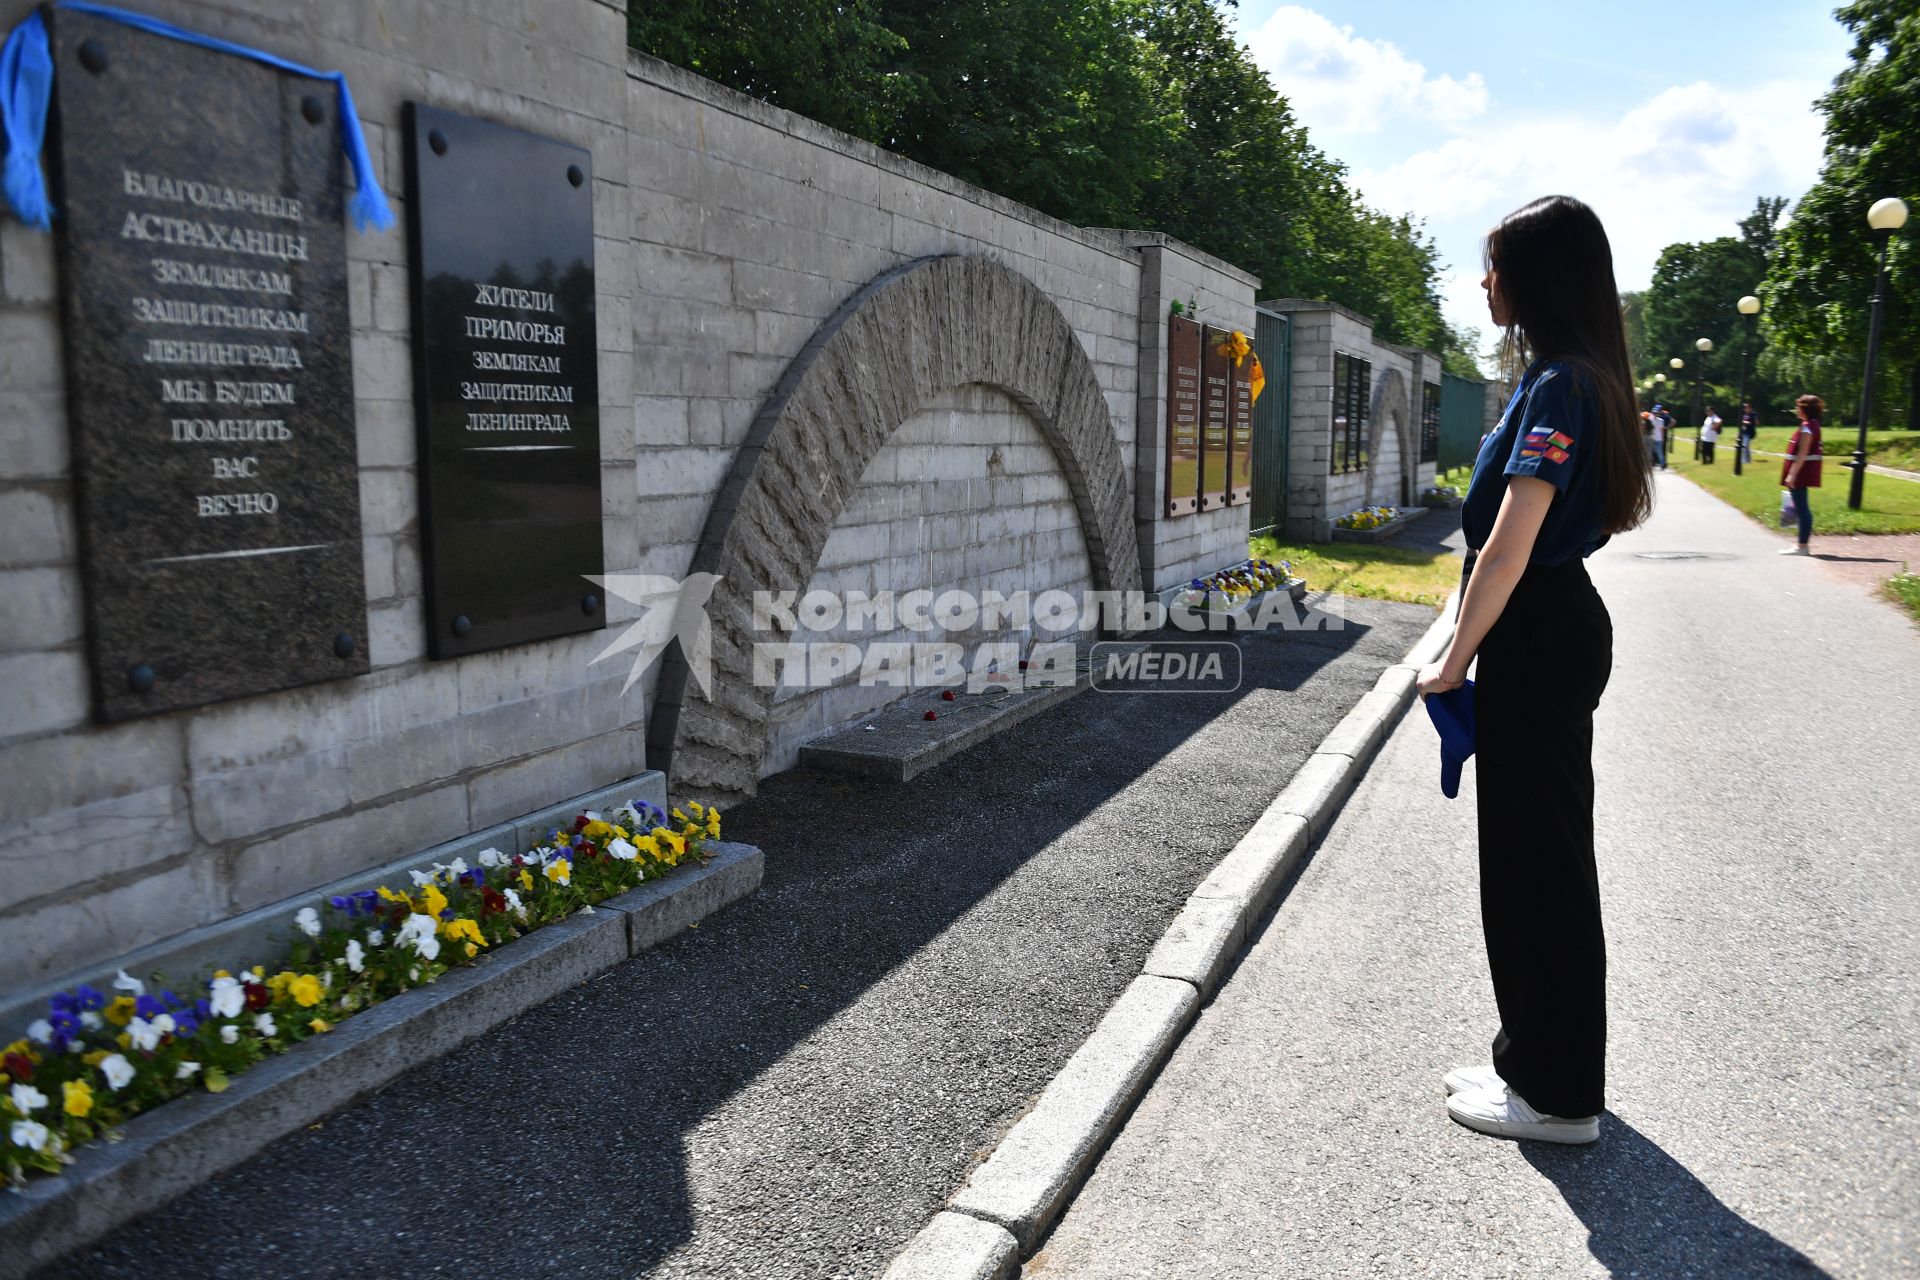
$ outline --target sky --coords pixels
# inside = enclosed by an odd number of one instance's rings
[[[1832,16],[1833,0],[1543,0],[1487,0],[1471,6],[1437,0],[1320,0],[1305,4],[1239,0],[1238,32],[1322,151],[1345,164],[1367,204],[1422,219],[1441,252],[1444,311],[1450,322],[1492,333],[1479,283],[1481,237],[1502,215],[1539,195],[1574,194],[1595,208],[1609,232],[1620,289],[1644,288],[1665,245],[1732,234],[1760,194],[1797,198],[1818,175],[1822,119],[1812,104],[1845,65],[1851,40]]]

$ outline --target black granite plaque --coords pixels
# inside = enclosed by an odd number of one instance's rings
[[[1169,317],[1168,410],[1166,457],[1167,482],[1165,512],[1168,517],[1193,513],[1197,510],[1200,461],[1200,418],[1201,328],[1195,321],[1181,316]]]
[[[603,570],[591,156],[582,148],[418,103],[408,103],[405,124],[417,407],[431,653],[444,657],[601,628],[606,614],[597,587],[586,578]]]
[[[333,86],[71,10],[50,9],[57,85],[53,154],[66,343],[65,352],[95,712],[112,721],[367,671],[368,663],[343,214],[343,162]]]

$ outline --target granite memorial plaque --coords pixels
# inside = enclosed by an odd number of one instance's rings
[[[1232,373],[1230,408],[1230,427],[1228,479],[1228,505],[1240,505],[1250,502],[1252,483],[1253,402],[1250,378],[1255,358],[1248,355]]]
[[[57,6],[49,11],[58,89],[52,144],[68,391],[95,716],[111,721],[365,672],[368,662],[347,286],[340,124],[331,85]]]
[[[1200,391],[1200,325],[1184,316],[1169,317],[1168,396],[1166,454],[1166,516],[1192,514],[1198,508]]]
[[[446,657],[604,627],[605,605],[588,577],[603,573],[591,155],[585,149],[419,103],[408,103],[405,124],[415,369],[430,651]]]
[[[1219,351],[1230,335],[1224,331],[1207,327],[1202,336],[1202,360],[1203,394],[1202,398],[1200,511],[1217,510],[1226,505],[1232,366],[1231,358]]]

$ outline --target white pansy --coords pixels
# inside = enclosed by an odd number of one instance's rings
[[[117,1091],[133,1080],[136,1073],[129,1061],[121,1054],[115,1053],[102,1060],[98,1065],[106,1079],[110,1089]]]
[[[237,1043],[239,1036],[239,1028],[231,1023],[220,1027],[220,1036],[223,1043],[230,1045]]]
[[[140,980],[127,975],[126,970],[122,969],[117,972],[116,977],[112,985],[114,989],[128,992],[137,997],[145,993],[144,983]]]
[[[163,1034],[171,1034],[177,1030],[177,1023],[170,1013],[161,1013],[152,1020],[152,1025]]]
[[[344,961],[352,973],[359,973],[363,971],[364,959],[364,952],[360,942],[356,939],[350,939],[346,946]]]
[[[584,815],[589,822],[596,822],[604,820],[601,815],[597,812],[589,810],[584,812]]]
[[[367,945],[371,947],[379,947],[385,944],[384,931],[380,929],[373,929],[368,931],[366,938]]]
[[[50,1022],[46,1019],[38,1019],[29,1024],[27,1031],[28,1037],[36,1043],[49,1044],[52,1039],[52,1028]]]
[[[448,865],[446,869],[449,874],[450,878],[456,879],[460,876],[465,874],[469,869],[463,858],[456,857],[452,863]]]
[[[101,1015],[93,1011],[83,1011],[80,1015],[80,1020],[84,1028],[91,1030],[99,1030],[104,1024]]]
[[[490,868],[501,866],[507,861],[506,856],[496,848],[490,847],[481,851],[477,855],[477,860],[480,866]]]
[[[439,921],[431,915],[414,913],[402,924],[395,938],[395,946],[411,945],[422,959],[432,960],[437,957],[440,945],[437,936]]]
[[[12,1123],[10,1134],[13,1144],[38,1152],[44,1151],[50,1136],[50,1131],[46,1125],[33,1121],[23,1120]]]
[[[435,882],[436,878],[436,872],[428,871],[413,870],[408,873],[416,887],[424,887]]]
[[[617,860],[633,860],[637,855],[637,848],[624,839],[616,837],[607,847],[607,852],[609,856]]]
[[[245,1006],[245,993],[240,983],[230,975],[213,978],[210,987],[209,1005],[213,1014],[222,1018],[231,1018],[239,1016]]]
[[[270,1037],[277,1034],[277,1027],[272,1013],[270,1011],[258,1013],[254,1021],[254,1029],[261,1035]]]
[[[176,1080],[184,1080],[189,1079],[201,1069],[201,1064],[189,1061],[181,1062],[176,1071]]]
[[[48,1099],[46,1095],[33,1086],[23,1083],[15,1083],[12,1087],[10,1094],[13,1105],[23,1116],[48,1105]]]
[[[317,938],[321,932],[321,924],[316,910],[312,906],[302,908],[296,913],[295,922],[298,928],[309,937]]]
[[[162,1034],[155,1024],[135,1015],[128,1024],[127,1031],[133,1048],[143,1051],[152,1051],[158,1047]]]
[[[526,910],[516,890],[509,888],[504,888],[502,892],[512,911],[524,918],[526,914]]]

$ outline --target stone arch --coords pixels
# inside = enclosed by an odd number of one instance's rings
[[[1388,367],[1374,383],[1370,407],[1370,432],[1365,506],[1383,503],[1395,505],[1411,501],[1416,468],[1417,448],[1413,435],[1409,381],[1400,369]],[[1397,449],[1396,467],[1393,476],[1381,477],[1378,462],[1390,419]],[[1380,483],[1384,477],[1387,487],[1383,490]]]
[[[866,466],[898,426],[934,397],[966,384],[983,383],[1005,391],[1037,422],[1056,455],[1076,504],[1097,590],[1138,591],[1143,584],[1130,487],[1102,388],[1071,325],[1050,298],[1022,275],[983,256],[945,255],[913,260],[878,276],[853,295],[808,341],[762,406],[715,499],[689,572],[720,575],[707,609],[712,625],[711,698],[701,697],[677,645],[665,655],[648,728],[649,765],[667,771],[675,792],[722,802],[755,794],[773,691],[752,681],[754,643],[780,636],[755,631],[751,605],[756,592],[805,591],[830,533]]]

